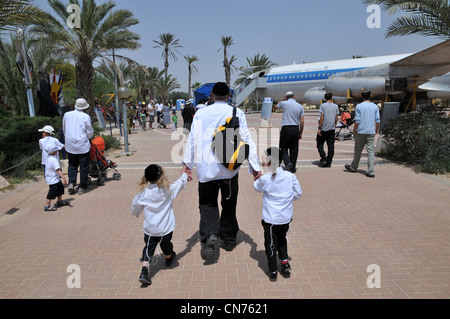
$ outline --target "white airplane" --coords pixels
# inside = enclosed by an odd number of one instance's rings
[[[344,104],[353,99],[359,99],[362,90],[366,89],[370,90],[376,99],[402,102],[406,103],[414,97],[414,101],[427,101],[438,98],[445,99],[450,98],[450,58],[450,40],[449,40],[414,54],[405,54],[343,60],[300,64],[295,64],[286,66],[274,67],[268,70],[255,73],[235,89],[235,103],[239,106],[251,93],[256,93],[257,100],[267,97],[271,98],[275,101],[280,101],[288,91],[293,91],[298,102],[314,105],[320,105],[324,97],[325,92],[329,91],[333,92],[335,104]]]

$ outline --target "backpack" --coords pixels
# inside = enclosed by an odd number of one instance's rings
[[[236,115],[236,107],[233,107],[233,113],[232,117],[227,119],[225,124],[219,127],[214,133],[211,147],[213,152],[220,163],[230,170],[235,170],[239,168],[246,159],[247,161],[249,154],[249,145],[243,142],[239,133],[239,119]]]

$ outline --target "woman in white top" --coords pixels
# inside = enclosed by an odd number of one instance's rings
[[[293,214],[293,201],[299,199],[302,195],[302,190],[300,184],[295,175],[288,171],[283,170],[280,166],[280,160],[282,156],[280,149],[276,147],[271,147],[264,152],[264,157],[261,164],[265,173],[262,177],[254,182],[254,187],[257,192],[263,193],[263,201],[262,224],[264,229],[265,247],[266,256],[268,260],[269,270],[269,279],[276,282],[277,276],[277,250],[281,263],[281,272],[284,277],[289,277],[291,268],[288,262],[287,243],[286,236]]]
[[[140,183],[142,189],[134,198],[132,202],[131,213],[137,217],[144,211],[145,219],[143,224],[144,240],[146,245],[142,253],[142,270],[139,281],[146,285],[150,285],[149,266],[158,242],[166,258],[165,262],[166,266],[170,266],[173,262],[176,255],[173,249],[173,245],[171,241],[172,235],[175,228],[175,220],[172,203],[178,194],[185,186],[188,180],[188,177],[184,169],[180,178],[175,183],[170,184],[166,177],[162,168],[159,165],[153,164],[147,167]],[[149,183],[148,187],[144,187]]]

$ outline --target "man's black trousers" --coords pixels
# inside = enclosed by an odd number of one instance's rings
[[[292,170],[295,171],[298,157],[299,149],[299,140],[300,130],[298,125],[294,125],[292,126],[283,126],[280,133],[280,138],[279,147],[282,153],[283,161],[286,166],[290,163],[292,164]]]
[[[225,242],[236,244],[236,236],[239,228],[236,216],[236,209],[239,186],[238,185],[238,178],[239,174],[235,174],[237,175],[230,179],[216,180],[199,184],[199,189],[200,227],[200,235],[202,242],[205,242],[208,237],[213,234],[217,235]],[[219,214],[218,199],[219,190],[221,195],[221,202],[222,212]]]

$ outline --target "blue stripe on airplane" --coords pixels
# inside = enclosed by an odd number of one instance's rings
[[[303,72],[289,73],[281,74],[267,75],[268,80],[267,83],[295,82],[302,81],[321,80],[328,79],[332,75],[339,73],[347,72],[364,69],[365,68],[352,68],[350,69],[345,69],[327,70],[307,72]]]

